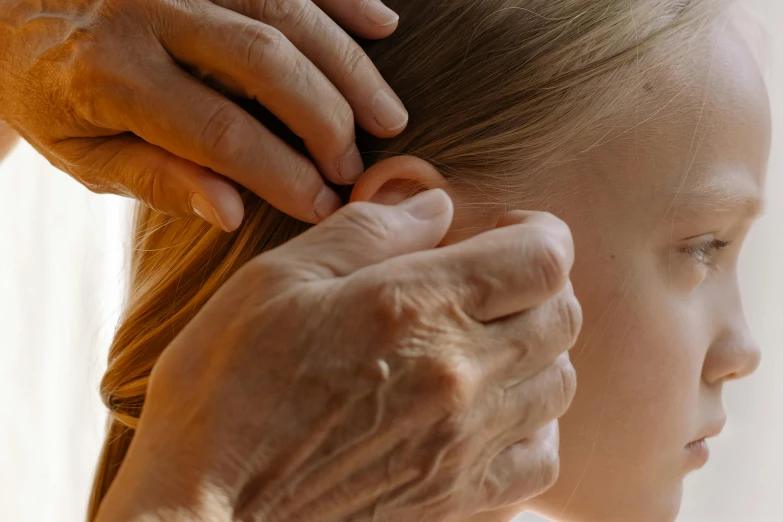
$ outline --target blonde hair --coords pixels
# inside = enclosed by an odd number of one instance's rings
[[[646,92],[654,88],[654,70],[672,65],[674,55],[685,52],[714,18],[718,0],[395,0],[385,2],[400,14],[400,27],[390,39],[365,43],[364,48],[409,109],[411,117],[407,130],[397,139],[382,141],[360,133],[358,140],[367,165],[394,154],[412,154],[433,163],[457,190],[469,190],[475,205],[535,205],[533,200],[523,200],[519,194],[532,193],[544,198],[551,166],[575,155],[574,145],[624,112],[644,102]],[[245,262],[265,251],[276,247],[309,228],[246,192],[246,217],[240,229],[228,235],[197,221],[170,218],[145,208],[138,208],[129,299],[110,351],[108,368],[101,384],[102,397],[110,412],[109,427],[90,502],[89,517],[92,521],[127,451],[143,407],[150,371],[163,350],[221,285]],[[258,116],[301,150],[301,143],[267,116]]]

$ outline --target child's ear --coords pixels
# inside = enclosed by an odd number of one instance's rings
[[[429,189],[440,188],[448,190],[446,181],[443,177],[432,165],[425,161],[411,156],[397,156],[380,161],[368,169],[355,185],[351,194],[350,201],[367,201],[390,205],[396,204],[418,193]]]

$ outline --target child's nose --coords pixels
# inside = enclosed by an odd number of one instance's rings
[[[709,349],[703,370],[703,380],[709,384],[743,378],[753,373],[759,366],[761,359],[761,349],[743,320],[738,327],[727,330],[724,335],[720,336]]]

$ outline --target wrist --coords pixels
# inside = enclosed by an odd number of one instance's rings
[[[155,493],[139,491],[125,491],[123,484],[119,483],[113,486],[102,503],[94,522],[229,522],[231,518],[229,508],[220,495],[199,495],[186,501],[175,501],[165,495],[166,490],[160,490]]]
[[[158,459],[136,454],[131,450],[126,457],[100,505],[94,522],[215,522],[230,521],[231,507],[225,494],[217,488],[204,487],[204,480],[197,480],[189,473],[188,466],[170,466]]]

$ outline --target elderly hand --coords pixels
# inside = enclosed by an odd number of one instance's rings
[[[0,115],[53,164],[96,192],[132,196],[160,211],[183,217],[195,214],[229,231],[241,224],[244,206],[231,179],[298,219],[314,223],[335,211],[341,202],[320,175],[335,183],[352,183],[364,170],[354,142],[354,121],[378,137],[392,137],[404,128],[408,114],[364,53],[333,19],[363,38],[383,38],[395,30],[398,17],[378,0],[57,0],[4,0],[0,6]],[[242,109],[208,85],[239,96],[257,100],[303,140],[315,164],[291,148]]]
[[[581,311],[569,281],[574,246],[567,225],[548,214],[524,212],[509,213],[497,228],[460,243],[435,249],[449,227],[453,210],[446,194],[435,189],[395,206],[355,203],[285,245],[255,258],[228,281],[164,352],[151,375],[146,401],[131,448],[98,514],[101,521],[145,520],[404,521],[452,520],[526,499],[550,487],[558,473],[557,418],[566,411],[575,390],[575,375],[567,354],[581,328]]]

